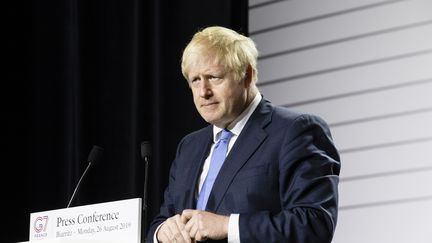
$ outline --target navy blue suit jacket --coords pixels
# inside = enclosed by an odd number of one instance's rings
[[[331,242],[337,221],[338,188],[340,165],[338,153],[332,141],[329,129],[325,122],[317,116],[297,113],[284,108],[274,106],[269,102],[263,99],[248,121],[228,155],[218,175],[209,198],[206,210],[222,215],[239,214],[239,226],[241,242],[261,242],[322,243]],[[213,137],[211,125],[184,137],[178,146],[176,156],[170,171],[169,182],[159,214],[152,223],[148,235],[148,242],[153,242],[153,235],[158,225],[168,218],[176,214],[181,214],[183,210],[195,208],[195,190],[202,166],[209,152]]]

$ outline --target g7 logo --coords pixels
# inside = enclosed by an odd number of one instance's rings
[[[34,230],[38,233],[45,231],[48,224],[48,216],[40,216],[36,218],[34,224]]]

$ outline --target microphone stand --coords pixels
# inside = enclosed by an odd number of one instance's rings
[[[147,210],[148,207],[147,202],[147,193],[148,175],[148,168],[149,160],[147,156],[146,156],[144,160],[145,164],[145,173],[144,184],[143,203],[143,218],[142,222],[143,226],[144,242],[146,242],[147,223],[147,219],[148,215]]]
[[[141,144],[141,156],[144,161],[144,177],[143,199],[142,206],[142,232],[141,236],[142,238],[141,242],[144,243],[146,242],[147,224],[148,211],[147,198],[147,192],[148,176],[148,172],[149,162],[151,154],[151,146],[149,142],[144,140]]]

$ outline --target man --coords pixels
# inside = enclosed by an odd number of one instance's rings
[[[209,126],[188,135],[179,143],[175,159],[170,170],[169,182],[159,214],[152,223],[148,235],[148,241],[171,242],[219,241],[223,242],[263,242],[320,243],[331,242],[337,221],[338,186],[340,165],[338,152],[333,144],[328,126],[322,119],[312,115],[297,113],[284,108],[274,106],[262,97],[256,85],[257,77],[257,59],[258,53],[252,40],[229,29],[215,26],[207,28],[196,33],[183,52],[182,63],[182,71],[192,91],[194,102],[197,110]]]

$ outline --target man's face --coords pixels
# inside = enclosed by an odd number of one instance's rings
[[[188,82],[193,94],[194,103],[198,111],[205,121],[221,128],[224,128],[237,118],[246,107],[248,86],[244,80],[235,80],[235,74],[230,70],[226,70],[225,67],[216,62],[214,58],[210,55],[205,55],[195,54],[190,57],[190,64],[188,70]]]

